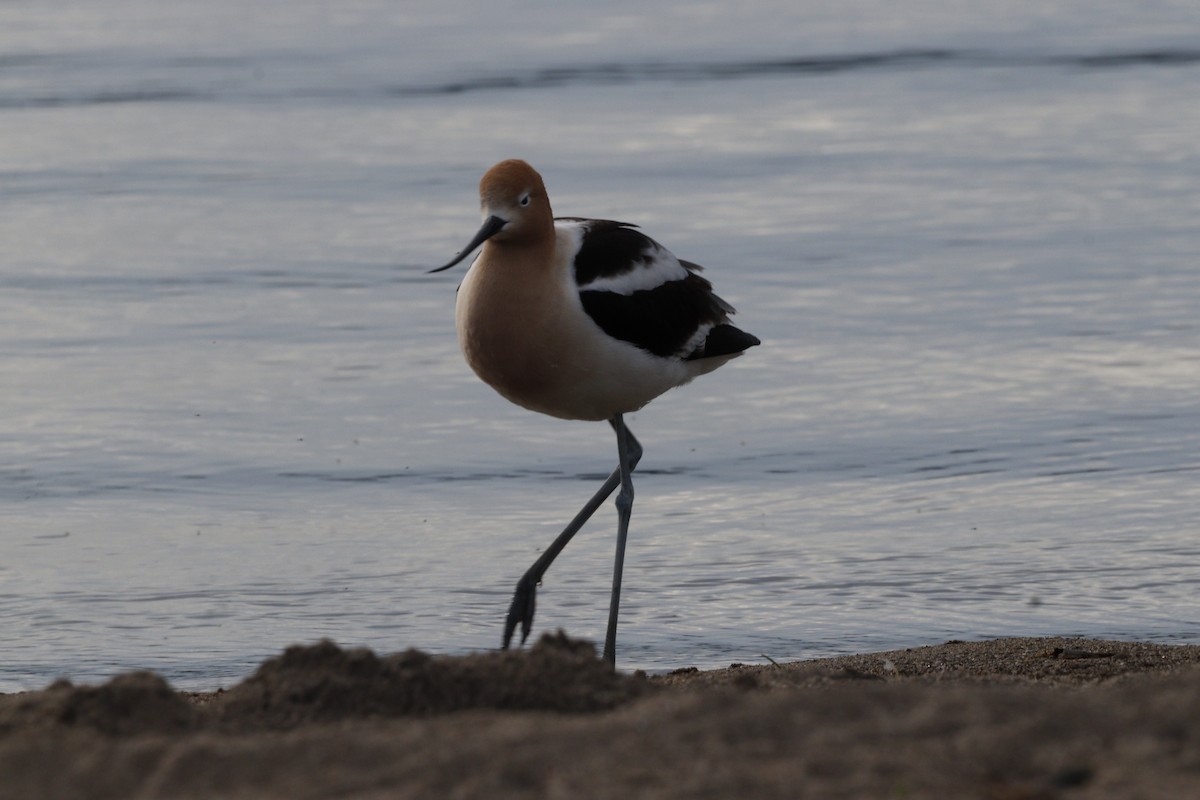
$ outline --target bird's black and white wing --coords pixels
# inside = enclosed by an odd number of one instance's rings
[[[557,225],[574,227],[580,243],[574,258],[574,276],[584,310],[605,333],[660,357],[690,360],[732,355],[760,342],[756,338],[729,324],[728,317],[735,309],[713,293],[711,283],[698,274],[701,266],[676,258],[671,252],[627,223],[573,218],[558,218]]]

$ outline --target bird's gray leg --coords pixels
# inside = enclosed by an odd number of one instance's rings
[[[512,637],[519,623],[522,629],[521,644],[525,642],[530,632],[536,606],[536,590],[544,574],[565,546],[622,481],[622,467],[618,466],[595,494],[551,544],[518,581],[506,620],[502,644],[504,650],[510,646]],[[642,448],[635,438],[626,429],[627,447],[627,471],[631,472],[642,456]]]
[[[608,624],[602,658],[611,666],[615,667],[615,651],[619,604],[628,529],[634,497],[634,490],[631,477],[633,469],[642,454],[641,446],[625,426],[622,415],[617,414],[610,421],[617,435],[620,483],[621,489],[616,500],[618,515],[618,531]]]

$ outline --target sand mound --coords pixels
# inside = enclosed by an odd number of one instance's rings
[[[228,691],[187,696],[174,692],[164,679],[148,671],[121,675],[100,686],[76,686],[62,679],[43,691],[0,698],[0,735],[54,726],[87,729],[118,736],[215,728],[226,732],[292,729],[306,724],[443,714],[474,709],[584,713],[608,710],[653,691],[646,678],[617,674],[599,659],[592,643],[572,640],[561,634],[547,634],[529,650],[490,652],[458,657],[432,656],[415,649],[383,658],[366,649],[343,649],[329,641],[291,648],[261,664],[254,674]]]
[[[133,673],[90,688],[59,681],[43,691],[0,697],[0,800],[158,800],[297,800],[325,798],[648,798],[941,797],[1020,800],[1200,796],[1200,648],[1062,639],[1016,639],[944,645],[783,665],[737,666],[711,672],[688,670],[653,678],[615,674],[597,658],[593,647],[558,634],[525,651],[444,657],[410,651],[386,657],[323,643],[289,649],[229,691],[179,695],[155,674]]]
[[[405,716],[425,716],[474,709],[573,712],[592,712],[610,709],[649,691],[648,681],[615,673],[597,657],[593,644],[572,640],[561,634],[548,634],[527,651],[498,651],[458,657],[436,657],[414,650],[382,658],[365,649],[344,650],[329,642],[288,648],[281,656],[265,661],[249,679],[213,699],[210,711],[221,722],[245,727],[290,728],[302,723]]]
[[[59,680],[42,692],[17,695],[0,704],[0,736],[56,726],[87,728],[113,735],[180,732],[198,727],[200,720],[198,712],[185,698],[173,691],[168,683],[160,676],[147,672],[136,672],[118,676],[103,685],[77,687],[65,680]]]

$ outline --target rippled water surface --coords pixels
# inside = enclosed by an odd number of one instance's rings
[[[0,692],[153,667],[184,688],[230,684],[285,644],[326,637],[387,652],[411,646],[452,654],[496,646],[513,583],[610,470],[616,451],[607,425],[553,421],[508,405],[470,375],[455,347],[452,313],[457,274],[424,275],[456,252],[477,227],[477,178],[500,157],[526,157],[544,174],[557,212],[635,221],[683,258],[699,262],[764,346],[629,417],[645,448],[626,567],[619,664],[652,669],[798,658],[999,635],[1071,634],[1200,642],[1200,232],[1200,12],[1192,3],[1015,3],[993,12],[936,2],[821,4],[533,4],[494,15],[472,0],[401,9],[386,3],[113,3],[17,2],[0,5],[0,681]],[[598,639],[605,621],[616,515],[604,508],[552,568],[539,595],[537,626]]]

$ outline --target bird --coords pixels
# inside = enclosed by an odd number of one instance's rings
[[[679,259],[632,224],[601,219],[554,217],[542,176],[524,160],[500,161],[485,172],[479,184],[483,225],[452,261],[428,272],[448,271],[483,245],[457,289],[455,323],[459,346],[469,367],[504,398],[526,409],[566,420],[608,421],[616,435],[619,462],[603,485],[518,581],[505,622],[501,649],[508,649],[518,624],[523,646],[533,625],[537,590],[547,569],[580,528],[617,488],[618,531],[603,660],[615,669],[617,623],[625,552],[634,496],[632,474],[643,454],[642,446],[626,426],[623,415],[634,412],[668,390],[714,370],[761,341],[730,323],[735,308],[715,294],[700,265]]]

